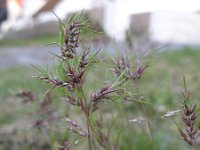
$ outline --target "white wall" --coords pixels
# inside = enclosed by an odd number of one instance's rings
[[[165,19],[169,19],[169,17],[173,17],[171,19],[177,18],[178,13],[180,18],[182,13],[183,16],[194,12],[200,10],[200,1],[198,0],[107,0],[104,7],[105,11],[104,12],[104,28],[107,34],[112,37],[119,41],[124,40],[125,35],[125,31],[129,28],[130,22],[130,15],[134,14],[150,12],[166,11],[177,12],[177,15],[176,13],[172,13],[171,15],[163,16],[164,17],[168,17]],[[162,25],[168,22],[163,19],[157,17],[159,17],[158,13],[153,13],[152,21],[151,26],[152,33],[155,40],[158,39],[158,34],[163,35],[167,34],[166,32],[162,30],[154,31],[155,28],[159,28],[159,25],[164,26]],[[198,24],[198,21],[195,21],[195,19],[192,19],[188,21],[194,21],[194,24]],[[184,26],[188,26],[187,22]],[[173,24],[171,24],[171,28],[173,28]],[[196,19],[200,19],[197,17],[196,15]],[[164,39],[163,40],[167,38],[161,37]],[[184,17],[181,19],[184,20]],[[175,15],[174,17],[173,14]]]
[[[199,33],[200,25],[200,14],[196,13],[191,13],[187,14],[174,12],[164,11],[160,11],[152,13],[151,17],[150,28],[150,32],[151,38],[155,41],[168,43],[187,44],[195,44],[200,45],[200,31]]]

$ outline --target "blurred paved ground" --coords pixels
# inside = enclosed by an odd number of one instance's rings
[[[57,53],[58,52],[58,48],[50,46],[41,46],[39,47],[28,47],[10,48],[4,48],[0,47],[0,67],[7,67],[19,65],[29,65],[30,63],[33,64],[37,65],[44,64],[49,60],[51,56],[50,53],[51,52]]]
[[[59,48],[51,45],[52,46],[38,46],[20,47],[0,47],[0,68],[5,67],[15,66],[20,65],[24,65],[26,66],[31,64],[29,63],[36,65],[43,65],[47,64],[51,57],[53,56],[49,53],[52,52],[58,54],[59,52]],[[115,53],[115,49],[118,50],[122,49],[123,50],[125,48],[121,48],[115,45],[114,43],[104,44],[100,43],[102,44],[94,45],[91,46],[95,48],[93,48],[91,49],[97,50],[100,48],[102,48],[102,52],[105,52],[112,55]]]

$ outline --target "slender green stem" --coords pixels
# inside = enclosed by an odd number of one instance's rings
[[[90,116],[87,116],[87,124],[88,136],[88,140],[89,150],[92,150],[92,145],[91,138],[90,125]]]
[[[144,104],[140,104],[142,109],[144,113],[147,118],[147,124],[148,128],[151,138],[152,141],[154,146],[154,149],[157,150],[157,148],[154,138],[153,134],[150,123],[149,118],[148,120],[149,117],[143,105]]]
[[[145,109],[142,103],[139,104],[139,105],[142,110],[144,114],[147,119],[147,125],[151,138],[154,148],[154,150],[157,150],[157,146],[156,145],[153,134],[149,120],[149,118],[148,114]],[[137,97],[140,97],[140,93],[139,89],[137,85],[137,83],[135,80],[134,82],[136,86],[135,85],[137,93]]]
[[[143,105],[144,104],[140,104],[140,106],[143,112],[147,119],[147,125],[151,139],[154,147],[154,150],[157,150],[157,148],[154,138],[153,134],[150,123],[149,118],[148,120],[149,117]]]

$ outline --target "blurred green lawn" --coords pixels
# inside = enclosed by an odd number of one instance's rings
[[[178,50],[171,50],[163,52],[159,52],[154,55],[151,61],[150,66],[145,73],[138,85],[140,88],[140,92],[145,96],[145,100],[151,104],[145,105],[146,110],[148,111],[149,115],[154,117],[163,115],[167,111],[179,109],[181,104],[177,100],[181,98],[180,92],[182,85],[182,77],[185,75],[189,91],[191,91],[191,99],[199,105],[200,91],[199,93],[200,85],[200,49],[183,48]],[[23,89],[29,89],[41,95],[48,89],[48,85],[44,84],[31,77],[36,73],[34,69],[30,67],[22,67],[18,66],[18,67],[0,69],[0,138],[0,150],[6,149],[8,145],[15,145],[16,147],[10,149],[35,149],[26,143],[20,142],[14,138],[13,132],[7,135],[4,128],[18,123],[23,120],[27,114],[28,109],[22,104],[20,99],[15,97],[15,93],[16,93]],[[188,150],[192,147],[187,146],[181,139],[175,125],[171,119],[163,120],[158,120],[160,119],[151,122],[152,131],[155,139],[156,147],[160,150]],[[120,140],[121,150],[149,150],[153,149],[153,145],[146,129],[146,125],[142,124],[129,124],[127,120],[126,126],[127,130],[122,130]],[[137,117],[141,114],[137,112],[138,110],[134,104],[122,106],[123,114],[127,114],[127,118],[122,119],[132,119]],[[102,79],[97,70],[97,74],[94,73],[95,79]],[[25,133],[29,135],[31,131]],[[40,42],[44,44],[44,40]]]
[[[32,37],[23,39],[19,38],[20,39],[14,38],[10,38],[10,39],[8,38],[0,40],[0,45],[3,47],[13,47],[26,46],[41,45],[49,44],[49,43],[57,40],[58,36],[57,34],[49,34],[51,35],[40,36]]]
[[[9,38],[1,39],[0,42],[0,46],[3,47],[21,47],[26,46],[26,47],[30,46],[47,45],[48,45],[55,42],[56,41],[58,41],[59,36],[56,32],[55,34],[48,34],[50,35],[45,34],[44,36],[35,36],[22,39],[23,38]],[[102,39],[100,40],[105,39],[103,40],[107,39],[107,38],[103,32],[94,33],[90,33],[86,30],[82,30],[84,31],[81,31],[81,37],[84,37],[84,39],[82,39],[82,41],[87,40],[85,41],[89,40],[90,41],[89,37],[93,36],[93,40]]]

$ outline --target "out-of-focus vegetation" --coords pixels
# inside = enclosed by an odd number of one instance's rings
[[[47,45],[48,45],[55,42],[58,38],[57,34],[50,34],[52,35],[38,36],[24,39],[8,38],[7,38],[0,40],[0,46],[3,47],[17,47],[30,46]],[[102,32],[102,34],[97,34],[93,33],[94,38],[92,39],[95,40],[101,39],[101,41],[103,36],[104,36]],[[81,33],[86,37],[87,37],[88,33],[87,31]],[[86,38],[82,40],[88,40],[88,41],[90,40]],[[103,37],[106,38],[107,38],[107,37]]]
[[[19,39],[15,38],[7,38],[0,40],[0,46],[3,47],[13,47],[28,46],[33,46],[49,44],[51,41],[55,41],[57,39],[57,35],[55,34],[50,34],[52,35],[39,36],[22,39],[20,37]]]
[[[54,33],[56,34],[52,34],[41,36],[35,36],[22,39],[23,38],[5,38],[0,40],[0,47],[20,47],[27,46],[25,47],[32,46],[42,46],[52,44],[56,41],[58,41],[58,34]],[[89,33],[88,30],[84,30],[81,32],[81,36],[86,37],[81,41],[90,41],[92,40],[87,37],[93,36],[92,42],[93,41],[104,38],[105,41],[108,37],[105,37],[105,33],[104,35],[103,32],[98,32],[98,35],[97,32]]]
[[[200,62],[200,52],[198,49],[184,48],[179,50],[173,50],[156,53],[151,60],[149,68],[145,72],[141,80],[137,83],[141,94],[145,96],[145,100],[149,103],[144,105],[145,108],[151,119],[150,121],[154,139],[157,149],[162,150],[174,149],[179,150],[187,150],[192,149],[182,141],[175,125],[172,119],[160,119],[158,118],[168,111],[180,109],[180,104],[178,100],[181,99],[182,76],[185,75],[187,81],[188,89],[191,93],[191,98],[195,103],[199,104],[199,99],[200,95],[199,91],[200,87],[200,70],[199,66]],[[5,149],[38,149],[50,149],[50,146],[55,138],[60,139],[59,135],[51,134],[47,135],[42,132],[38,133],[38,130],[32,128],[31,123],[32,125],[33,114],[35,107],[31,104],[24,104],[21,99],[17,98],[14,94],[23,89],[30,89],[42,97],[49,86],[40,82],[33,78],[30,77],[35,74],[35,70],[31,67],[18,67],[14,68],[9,68],[0,70],[0,132],[0,149],[4,150]],[[107,115],[108,119],[112,116],[116,118],[119,124],[118,128],[122,129],[120,133],[120,149],[125,150],[129,149],[134,150],[139,150],[154,149],[149,133],[145,123],[129,123],[128,120],[143,117],[143,115],[137,107],[137,104],[131,103],[116,103],[112,104],[113,109],[112,110],[105,108],[105,112],[113,112]],[[100,66],[96,71],[89,75],[90,80],[100,80],[105,78],[105,74],[109,75],[111,72],[109,71],[104,74]],[[59,98],[60,93],[56,90],[52,94],[55,108],[59,108],[64,105],[63,103]],[[120,110],[120,116],[115,116],[116,112]],[[66,124],[62,124],[56,128],[61,128]],[[59,112],[64,111],[63,106]],[[74,112],[75,114],[79,114],[81,112]],[[174,118],[178,123],[178,118]],[[92,82],[87,85],[91,86]]]

